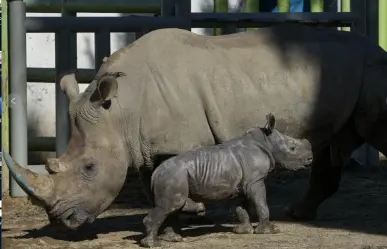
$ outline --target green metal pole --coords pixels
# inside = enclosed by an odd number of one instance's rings
[[[351,3],[350,5],[351,0],[341,0],[341,12],[351,12]],[[346,31],[350,31],[350,27],[342,27],[341,30]]]
[[[379,35],[378,33],[379,41],[379,45],[385,50],[387,50],[387,0],[379,0],[379,14],[378,12],[379,18],[379,25],[378,23],[379,29]]]
[[[311,2],[311,12],[323,12],[324,10],[324,0],[310,0]]]
[[[9,88],[8,81],[9,58],[8,55],[8,0],[1,0],[2,8],[2,18],[1,22],[2,26],[2,66],[1,64],[2,70],[1,76],[2,78],[2,118],[1,122],[2,142],[2,150],[9,151],[9,122],[8,99]],[[4,195],[9,195],[9,183],[10,181],[8,168],[5,165],[4,159],[2,159],[2,168],[1,166],[2,174],[1,176],[2,180],[2,191]]]
[[[245,12],[250,13],[259,13],[259,4],[260,0],[246,0],[246,5]],[[253,30],[258,28],[247,28],[247,30]]]
[[[215,12],[219,13],[220,12],[224,12],[228,13],[228,0],[215,0],[214,3],[215,7],[214,5]],[[221,28],[216,28],[215,33],[215,35],[221,35],[222,31],[221,32]]]
[[[290,0],[277,0],[278,12],[290,12]]]

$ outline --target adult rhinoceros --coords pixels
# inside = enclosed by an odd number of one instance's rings
[[[315,156],[310,179],[309,189],[301,200],[287,208],[288,214],[299,219],[311,219],[315,217],[318,206],[338,190],[343,161],[362,143],[367,142],[383,153],[387,155],[387,53],[366,38],[354,33],[291,24],[274,26],[253,31],[215,37],[198,35],[184,30],[174,29],[164,29],[151,32],[130,45],[117,51],[104,61],[95,78],[81,95],[74,75],[68,74],[60,83],[70,101],[69,114],[71,125],[71,138],[66,152],[61,158],[48,160],[47,169],[52,173],[48,176],[38,175],[19,166],[5,153],[6,162],[21,187],[42,202],[50,216],[58,218],[67,226],[73,228],[93,219],[107,208],[116,197],[123,185],[128,167],[135,167],[139,171],[145,187],[149,188],[150,173],[163,159],[202,145],[211,145],[236,137],[252,126],[265,123],[264,115],[271,112],[276,115],[278,130],[290,136],[307,138],[312,144]]]

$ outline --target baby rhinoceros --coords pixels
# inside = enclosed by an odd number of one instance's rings
[[[204,203],[234,198],[240,201],[236,209],[238,224],[234,228],[234,233],[279,233],[278,228],[270,222],[264,181],[267,175],[277,164],[291,170],[298,170],[312,163],[312,150],[310,141],[297,139],[287,136],[274,129],[275,123],[275,117],[270,113],[266,117],[268,123],[262,128],[251,128],[240,137],[232,139],[222,144],[197,148],[164,161],[153,173],[151,186],[154,199],[154,207],[143,221],[146,228],[146,237],[141,240],[140,244],[145,247],[159,246],[158,233],[160,228],[163,224],[168,223],[167,219],[181,211],[192,212],[204,212]],[[247,208],[250,204],[254,206],[260,222],[253,230]]]

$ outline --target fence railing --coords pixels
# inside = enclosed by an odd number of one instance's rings
[[[289,0],[280,0],[282,13],[191,13],[190,1],[165,0],[159,1],[125,0],[94,0],[92,5],[85,6],[81,1],[61,1],[55,0],[36,1],[28,0],[24,1],[9,1],[8,6],[1,6],[8,13],[9,27],[9,50],[11,57],[9,75],[3,75],[3,105],[6,109],[3,117],[7,119],[3,126],[3,132],[7,133],[10,127],[11,152],[13,157],[22,165],[27,166],[27,151],[56,151],[58,157],[66,150],[69,137],[68,108],[67,98],[61,90],[59,84],[56,84],[56,138],[39,137],[27,139],[26,82],[59,82],[64,72],[77,68],[76,53],[76,32],[95,32],[95,69],[79,69],[77,75],[78,82],[87,83],[91,82],[103,58],[110,55],[110,32],[137,32],[141,35],[152,30],[163,28],[179,28],[188,29],[197,27],[223,28],[229,26],[246,28],[268,26],[273,24],[289,22],[313,25],[350,27],[356,24],[358,17],[351,13],[287,13]],[[55,68],[26,68],[26,32],[30,33],[55,32]],[[117,12],[118,8],[120,12],[133,13],[154,13],[156,16],[91,17],[76,17],[76,11],[89,12]],[[62,12],[62,17],[26,17],[26,10],[44,12]],[[11,181],[11,196],[21,196],[25,194],[16,183]],[[17,104],[11,106],[10,125],[8,128],[8,104],[12,105],[9,97],[16,98]],[[8,134],[3,139],[3,148],[8,150]],[[314,7],[314,11],[320,11],[323,9]],[[7,95],[9,86],[11,95]],[[315,0],[309,0],[315,4]],[[63,2],[62,6],[57,2]]]

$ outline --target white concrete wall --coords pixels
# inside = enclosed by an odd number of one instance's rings
[[[35,136],[55,136],[55,88],[54,84],[28,82],[27,86],[28,110],[28,115],[29,125]],[[55,47],[55,37],[53,33],[42,33],[38,34],[27,34],[27,67],[55,67],[55,55],[54,51]],[[94,68],[94,34],[90,33],[81,33],[77,35],[77,50],[78,68]],[[111,33],[111,53],[126,45],[129,37],[129,40],[133,41],[134,34],[115,33]],[[192,0],[192,12],[213,12],[213,0]],[[230,12],[241,11],[237,7],[242,0],[229,0]],[[78,16],[119,16],[119,14],[78,13]],[[195,28],[191,31],[201,34],[213,34],[213,29],[205,29]],[[28,13],[27,16],[59,16],[59,14]],[[361,153],[356,153],[355,157],[360,161],[364,161]],[[81,92],[85,89],[87,85],[82,83]]]
[[[37,136],[55,136],[55,84],[27,82],[28,116],[29,124],[33,129]],[[55,33],[41,33],[37,34],[29,33],[26,38],[27,40],[27,67],[44,67],[51,68],[55,67]],[[79,33],[77,36],[77,68],[94,68],[94,33]],[[111,53],[126,45],[126,40],[128,36],[133,40],[134,34],[125,35],[124,33],[111,33]],[[119,14],[78,13],[78,16],[119,16]],[[60,14],[34,13],[28,13],[27,16],[60,16]],[[81,92],[87,87],[87,84],[81,84]]]

